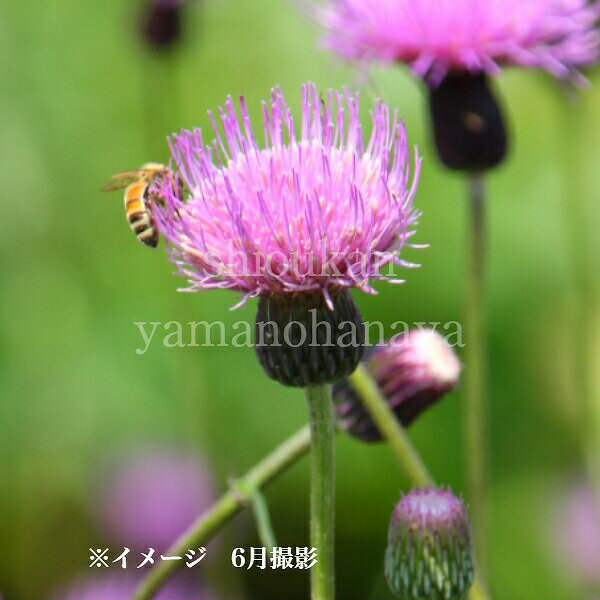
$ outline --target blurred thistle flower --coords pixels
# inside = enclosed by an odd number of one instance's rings
[[[425,410],[438,400],[446,393],[458,385],[462,365],[453,350],[439,333],[431,329],[420,329],[411,331],[386,344],[367,349],[364,361],[367,369],[373,377],[381,392],[403,426],[408,426]],[[381,441],[382,437],[377,427],[364,407],[357,392],[346,379],[334,383],[333,394],[340,426],[354,436],[366,442]]]
[[[476,0],[328,0],[320,9],[320,16],[327,29],[326,42],[329,48],[347,59],[406,63],[420,76],[435,86],[449,73],[495,74],[505,65],[543,69],[560,78],[570,78],[576,69],[591,65],[597,60],[600,49],[600,34],[594,27],[600,15],[600,4],[584,0],[489,0],[484,3]]]
[[[317,20],[326,30],[325,46],[344,58],[369,63],[405,63],[428,84],[435,140],[441,160],[450,168],[471,171],[478,171],[496,166],[506,154],[507,138],[501,110],[488,85],[488,76],[509,65],[546,70],[556,77],[564,79],[580,77],[577,70],[592,64],[599,58],[600,34],[595,25],[600,15],[600,3],[581,0],[408,0],[303,0],[317,9]]]
[[[140,18],[140,32],[143,40],[147,42],[151,47],[160,50],[166,49],[170,47],[179,40],[182,32],[181,13],[181,8],[186,0],[151,0],[143,2]]]
[[[198,458],[172,449],[162,448],[136,450],[128,456],[122,456],[108,468],[99,488],[96,511],[108,538],[136,549],[146,549],[151,547],[165,551],[186,530],[203,511],[211,505],[214,497],[212,480],[206,465]]]
[[[130,600],[137,586],[139,579],[121,571],[116,574],[101,577],[97,576],[81,577],[62,590],[53,595],[52,600]],[[212,593],[206,590],[195,581],[180,577],[175,579],[171,579],[155,596],[155,600],[214,600]]]
[[[569,487],[568,492],[562,498],[554,513],[551,545],[557,558],[589,586],[600,586],[600,497],[588,483],[580,482]]]
[[[431,488],[417,488],[402,497],[393,512],[390,524],[385,561],[385,572],[388,585],[393,593],[404,600],[460,600],[465,597],[474,580],[474,562],[471,529],[463,503],[448,490]]]
[[[270,103],[263,103],[264,149],[258,146],[242,96],[240,100],[241,121],[230,98],[219,112],[225,136],[209,112],[216,139],[206,146],[201,130],[185,131],[170,140],[174,161],[191,194],[185,204],[168,181],[163,181],[157,191],[166,199],[166,206],[154,208],[157,225],[170,243],[172,259],[191,283],[191,291],[216,288],[237,290],[244,294],[241,304],[251,297],[260,296],[256,330],[271,321],[274,327],[265,331],[264,344],[257,342],[257,356],[269,376],[287,385],[302,386],[334,381],[351,373],[362,356],[363,321],[348,289],[353,288],[375,294],[370,281],[390,279],[392,265],[413,266],[399,259],[399,253],[407,244],[418,215],[412,207],[421,160],[416,156],[415,173],[409,185],[410,160],[404,125],[383,103],[377,102],[371,114],[373,129],[365,148],[358,112],[358,94],[330,92],[321,100],[314,84],[303,85],[301,124],[298,133],[279,87],[273,90]],[[314,319],[341,334],[355,330],[358,343],[344,348],[335,341],[328,346],[320,338],[302,342],[302,330],[311,332]],[[300,328],[286,341],[285,327],[296,322]],[[272,341],[277,334],[278,347]]]

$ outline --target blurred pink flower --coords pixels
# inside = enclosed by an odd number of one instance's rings
[[[546,70],[556,77],[567,78],[578,69],[594,63],[599,57],[600,35],[594,25],[600,14],[600,3],[583,0],[303,0],[317,11],[317,20],[327,30],[325,41],[328,48],[346,59],[389,63],[397,61],[410,65],[415,72],[435,85],[450,71],[484,72],[491,74],[499,70],[501,65],[513,65]]]
[[[578,483],[570,488],[562,500],[555,513],[553,527],[553,543],[555,551],[561,561],[586,582],[591,585],[600,585],[600,499],[588,483]]]
[[[207,467],[200,458],[169,448],[136,449],[128,456],[122,456],[109,467],[101,485],[98,497],[98,516],[104,529],[102,533],[115,542],[138,549],[154,548],[158,550],[166,550],[175,540],[212,502],[214,496],[212,480]]]
[[[140,580],[124,572],[101,577],[97,576],[88,576],[78,579],[65,588],[52,596],[52,600],[129,600]],[[214,596],[209,592],[203,589],[198,583],[181,578],[169,582],[155,595],[155,600],[214,600]]]

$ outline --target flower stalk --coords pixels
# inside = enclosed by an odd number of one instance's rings
[[[404,429],[400,424],[380,392],[375,382],[362,364],[349,378],[350,383],[354,387],[372,418],[388,442],[393,453],[413,485],[421,487],[434,486],[434,481],[418,453],[413,446]]]
[[[311,546],[316,548],[318,561],[311,569],[311,600],[335,600],[334,565],[334,438],[335,432],[333,403],[329,384],[304,388],[308,403],[311,434],[311,488],[310,505],[311,511],[310,526]]]
[[[281,444],[243,476],[232,482],[231,488],[210,508],[201,515],[195,522],[169,549],[167,553],[171,555],[184,554],[188,549],[205,544],[237,514],[247,507],[252,505],[257,491],[262,490],[296,463],[311,448],[311,432],[309,426],[305,426]],[[413,485],[434,484],[433,479],[402,428],[398,424],[395,428],[389,424],[396,421],[395,417],[388,407],[368,373],[361,367],[351,378],[352,383],[361,396],[366,399],[365,406],[371,407],[370,413],[388,440],[397,439],[390,446]],[[151,600],[182,565],[177,561],[160,561],[150,572],[137,588],[132,600]],[[482,583],[477,576],[468,596],[469,600],[489,600]],[[400,461],[400,456],[409,457],[405,460]],[[397,448],[402,448],[403,452],[398,452]]]
[[[143,133],[145,146],[149,156],[162,160],[165,150],[165,139],[180,121],[182,90],[180,75],[180,53],[176,51],[163,54],[151,56],[144,55],[139,65],[140,79],[139,91],[141,95],[140,102],[143,112],[144,122],[152,122],[154,127],[144,127]],[[164,86],[156,86],[157,79],[166,82]],[[155,75],[148,78],[149,64],[151,72]]]
[[[209,540],[227,523],[244,508],[251,505],[256,491],[264,488],[306,454],[310,446],[310,428],[306,426],[284,442],[243,476],[237,480],[231,487],[214,505],[201,515],[196,521],[168,550],[167,555],[182,555],[191,548],[202,546]],[[147,577],[141,582],[131,600],[151,600],[181,566],[180,561],[161,561],[152,569]]]
[[[485,294],[485,273],[486,251],[485,227],[484,184],[482,174],[471,174],[469,181],[469,228],[468,267],[466,301],[464,319],[466,339],[464,381],[464,419],[469,498],[476,554],[480,568],[487,569],[488,494],[487,475],[489,471],[488,458],[487,391],[487,345],[486,332],[487,322]]]
[[[402,469],[414,487],[435,487],[436,483],[405,431],[381,394],[375,382],[362,365],[349,378],[350,382],[359,394],[372,419],[377,425],[390,446]],[[483,580],[476,571],[474,582],[467,596],[468,600],[491,600]]]
[[[272,553],[273,547],[277,546],[277,542],[270,516],[268,507],[266,500],[261,492],[257,490],[253,495],[252,504],[254,515],[256,521],[259,538],[268,551]]]

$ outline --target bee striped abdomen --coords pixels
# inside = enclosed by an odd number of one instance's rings
[[[127,218],[134,233],[140,242],[152,247],[157,247],[159,239],[159,234],[151,214],[146,207],[146,201],[147,183],[136,183],[128,187],[125,196],[125,206]]]
[[[164,205],[164,199],[156,192],[149,191],[154,182],[163,177],[169,172],[164,165],[157,163],[147,163],[138,170],[122,172],[113,176],[100,190],[106,192],[125,189],[124,199],[126,215],[131,228],[138,239],[144,244],[154,248],[158,245],[159,237],[159,232],[153,217],[150,207],[157,204]],[[180,196],[183,197],[183,181],[179,176],[178,180],[179,184]]]

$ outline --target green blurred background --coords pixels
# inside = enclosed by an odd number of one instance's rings
[[[158,56],[142,45],[136,31],[137,2],[130,0],[38,2],[3,2],[0,12],[0,143],[2,181],[0,336],[0,589],[8,600],[45,599],[56,586],[88,568],[87,548],[102,538],[91,520],[90,493],[105,455],[124,444],[170,441],[203,455],[211,462],[220,489],[306,421],[303,396],[267,380],[249,348],[166,348],[155,342],[143,357],[134,352],[142,341],[134,321],[253,320],[254,303],[232,314],[237,297],[232,293],[181,294],[162,246],[155,253],[137,243],[125,222],[121,194],[103,195],[97,190],[114,173],[167,157],[165,135],[180,128],[207,125],[206,111],[243,92],[256,122],[260,103],[274,84],[281,84],[291,106],[297,110],[301,82],[311,79],[322,89],[356,84],[356,73],[318,50],[316,29],[287,2],[271,0],[217,0],[186,5],[184,39],[173,56]],[[497,82],[509,113],[513,135],[510,159],[489,180],[492,395],[491,433],[494,524],[493,534],[494,592],[498,600],[581,600],[582,588],[555,559],[549,514],[564,485],[582,470],[580,410],[569,374],[570,323],[576,277],[566,237],[570,195],[577,194],[588,201],[590,231],[599,231],[600,87],[587,90],[575,104],[545,75],[510,70]],[[408,272],[405,286],[379,286],[379,296],[358,298],[366,320],[460,321],[465,260],[465,182],[439,167],[429,142],[422,90],[403,68],[373,72],[377,93],[402,112],[412,144],[418,144],[425,161],[416,203],[423,213],[416,241],[431,244],[430,249],[408,251],[405,258],[423,263],[422,269]],[[337,439],[337,515],[339,599],[389,599],[382,581],[382,558],[390,510],[406,483],[385,446],[364,446],[342,435]],[[259,544],[247,516],[229,528],[228,540],[213,554],[207,576],[224,599],[306,599],[307,579],[297,574],[234,572],[228,561],[232,546]],[[463,491],[460,393],[454,393],[419,420],[410,433],[438,480]],[[273,485],[267,495],[281,545],[307,544],[307,465],[305,461]],[[370,86],[361,94],[365,116],[375,94]]]

